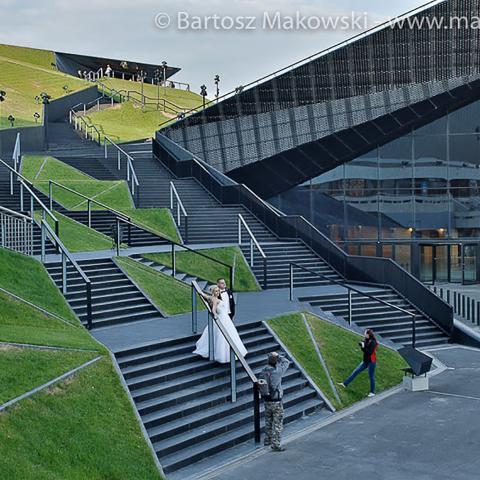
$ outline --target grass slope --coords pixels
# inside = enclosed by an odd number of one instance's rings
[[[258,291],[259,289],[254,277],[238,247],[221,247],[223,248],[207,249],[201,250],[202,253],[231,266],[235,265],[234,290],[239,292],[242,291]],[[224,277],[229,284],[229,269],[208,259],[191,252],[177,252],[176,259],[178,270],[201,278],[216,284],[217,278]],[[170,253],[151,253],[143,255],[144,257],[163,265],[171,266],[171,257]]]
[[[16,119],[15,126],[35,125],[33,114],[36,112],[42,115],[42,105],[37,103],[35,99],[41,92],[46,92],[54,99],[90,86],[87,82],[54,70],[49,65],[52,53],[30,49],[19,49],[18,47],[0,46],[0,85],[7,94],[6,99],[0,107],[0,128],[10,127],[10,123],[6,119],[11,113]]]
[[[101,202],[107,206],[123,213],[135,221],[161,235],[178,242],[179,238],[173,219],[168,209],[139,209],[133,208],[133,203],[125,181],[103,181],[94,179],[75,168],[68,165],[52,157],[29,155],[24,155],[22,161],[22,174],[28,179],[41,191],[47,195],[49,194],[49,185],[48,180],[53,180],[77,192]],[[55,200],[69,210],[82,211],[87,210],[87,202],[74,193],[69,192],[57,186],[53,186],[53,196]],[[88,243],[84,248],[79,240],[79,245],[73,247],[79,251],[89,251]],[[92,209],[98,210],[103,208],[92,203]],[[62,228],[60,237],[64,240]],[[105,249],[101,245],[98,249]],[[111,242],[107,247],[111,246]]]
[[[157,479],[161,478],[150,455],[130,405],[109,359],[105,358],[81,371],[67,381],[62,382],[25,400],[0,417],[0,469],[3,478],[9,478],[45,480],[84,479],[94,480],[107,479]]]
[[[123,142],[152,137],[160,124],[176,117],[172,110],[177,112],[197,108],[202,105],[202,97],[195,93],[175,88],[164,88],[144,83],[144,95],[149,97],[143,111],[140,103],[141,95],[132,95],[135,100],[127,101],[115,107],[89,113],[86,117],[90,123],[95,124],[102,134],[107,136],[118,142]],[[141,83],[117,79],[104,78],[101,82],[116,90],[131,91],[141,93]],[[168,100],[169,109],[167,114],[157,108],[157,99],[162,109],[162,99]]]
[[[0,346],[0,384],[2,387],[0,390],[0,404],[2,404],[69,371],[90,360],[97,355],[93,352],[65,351],[57,350],[19,348],[7,346]],[[22,368],[18,368],[20,364]]]
[[[123,257],[117,257],[116,261],[121,268],[140,286],[161,311],[168,315],[174,315],[191,311],[191,291],[189,287],[170,276],[165,275],[149,267],[141,265],[137,262],[129,258]]]
[[[321,371],[321,365],[300,314],[293,314],[270,320],[270,324],[293,354],[303,366],[320,388],[338,408],[344,408],[364,398],[369,391],[369,382],[367,372],[362,373],[347,389],[337,388],[341,401],[341,405],[337,404],[333,396],[325,373]],[[362,360],[362,353],[358,346],[361,336],[307,313],[306,317],[312,329],[316,341],[324,358],[334,383],[344,381]],[[398,353],[380,345],[377,354],[378,361],[376,374],[377,392],[393,387],[402,381],[403,373],[401,369],[407,366]]]
[[[42,264],[36,260],[30,257],[4,249],[0,249],[0,287],[1,287],[28,301],[77,325],[78,321],[76,317],[67,304],[63,296],[48,275]]]
[[[54,214],[58,220],[61,239],[62,241],[69,251],[73,253],[78,252],[96,251],[103,250],[108,250],[112,248],[112,239],[109,237],[83,224],[61,214],[55,211]],[[47,220],[53,229],[53,221],[49,216]]]

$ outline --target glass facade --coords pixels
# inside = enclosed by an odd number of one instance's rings
[[[425,281],[476,281],[476,242],[480,241],[480,100],[418,129],[346,164],[338,167],[270,200],[276,206],[287,213],[299,213],[303,215],[351,253],[383,256],[394,258]]]

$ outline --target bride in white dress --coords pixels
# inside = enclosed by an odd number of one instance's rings
[[[212,297],[204,296],[207,300],[211,301],[212,313],[225,328],[226,331],[236,346],[243,357],[247,354],[247,350],[243,344],[237,331],[228,313],[229,307],[228,302],[222,299],[219,287],[215,287],[212,292]],[[214,354],[214,360],[220,363],[228,363],[230,360],[230,346],[213,320]],[[194,353],[209,359],[208,324],[196,345]]]

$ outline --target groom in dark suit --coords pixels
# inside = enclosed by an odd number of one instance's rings
[[[222,300],[227,301],[228,299],[229,307],[229,311],[228,313],[233,322],[235,314],[235,309],[236,305],[233,293],[230,289],[227,288],[225,279],[220,277],[217,281],[217,285],[220,290]]]

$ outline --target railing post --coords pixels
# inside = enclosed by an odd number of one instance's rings
[[[10,195],[13,195],[14,193],[14,186],[13,171],[10,171]]]
[[[128,222],[127,226],[128,230],[127,229],[128,241],[128,245],[132,244],[131,243],[131,218],[128,218]]]
[[[253,392],[254,422],[254,433],[255,443],[260,443],[261,438],[260,415],[260,403],[258,383],[253,383]]]
[[[290,274],[289,289],[290,301],[293,301],[294,280],[294,268],[293,264],[290,264]]]
[[[236,357],[234,352],[232,348],[230,346],[230,373],[231,395],[231,402],[234,403],[237,401],[237,392],[236,371]]]
[[[45,263],[45,244],[46,238],[45,227],[43,221],[41,221],[41,259],[42,263]]]
[[[172,242],[171,258],[172,270],[172,277],[175,277],[176,273],[176,258],[175,243]]]
[[[181,224],[180,209],[180,204],[177,198],[177,224],[180,228]]]
[[[107,140],[108,139],[104,138],[104,158],[107,159],[108,157],[108,153]]]
[[[242,229],[240,215],[239,213],[238,222],[238,244],[241,245],[242,241]]]
[[[92,228],[91,227],[91,201],[89,198],[87,201],[87,209],[88,223],[88,227]]]
[[[455,290],[453,293],[453,304],[454,312],[457,313],[458,313],[457,310],[457,293]]]
[[[24,182],[20,183],[20,211],[23,212],[24,210],[24,194],[23,183]],[[51,211],[51,206],[50,209]]]
[[[470,298],[468,297],[466,297],[466,317],[464,317],[468,320],[470,320]]]
[[[207,316],[208,314],[208,334],[209,354],[209,360],[212,361],[214,360],[214,339],[213,324],[213,320],[211,315],[208,311]]]
[[[53,187],[52,180],[49,180],[49,206],[51,212],[53,209]]]
[[[415,348],[416,346],[416,316],[417,315],[413,314],[412,319],[412,347]]]
[[[446,291],[446,300],[448,304],[450,304],[451,294],[451,292],[448,288]]]
[[[348,319],[349,325],[351,325],[353,320],[352,303],[352,292],[349,288],[348,293]]]
[[[250,266],[253,267],[254,265],[254,255],[253,240],[254,239],[250,238]]]
[[[188,243],[188,216],[186,216],[185,219],[185,237],[184,239],[185,243]]]
[[[91,283],[87,281],[86,285],[87,305],[87,327],[89,330],[93,328],[92,319],[92,300],[91,287]]]
[[[477,325],[480,325],[480,302],[477,302],[477,310],[476,321]]]
[[[117,216],[116,221],[116,246],[117,256],[120,256],[120,222]]]
[[[229,268],[229,272],[230,288],[233,292],[234,288],[234,269],[231,265]]]
[[[170,210],[173,210],[173,193],[172,182],[170,182]]]
[[[263,281],[264,289],[267,289],[268,285],[267,270],[267,258],[263,258]]]
[[[120,152],[118,149],[117,154],[117,169],[120,170],[121,170],[121,161]]]
[[[192,332],[193,334],[197,334],[198,319],[197,304],[197,295],[196,290],[193,284],[191,285],[192,301]]]
[[[465,299],[466,301],[465,295],[462,294],[461,297],[461,314],[464,319],[465,317],[466,310],[465,307]]]
[[[67,270],[66,257],[63,251],[62,252],[62,291],[64,295],[67,294]]]

